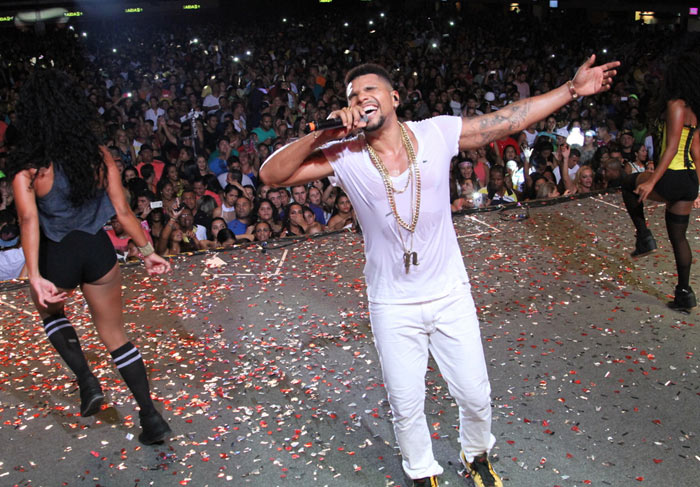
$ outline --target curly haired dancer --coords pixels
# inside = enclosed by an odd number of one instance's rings
[[[138,439],[145,444],[161,443],[172,431],[155,408],[151,398],[145,367],[139,351],[127,338],[122,314],[121,279],[113,247],[102,227],[114,214],[139,248],[149,274],[160,274],[169,271],[169,263],[156,254],[127,203],[116,164],[93,131],[97,113],[78,86],[65,74],[55,70],[37,68],[22,89],[17,111],[21,140],[11,156],[8,171],[13,184],[32,298],[43,320],[47,337],[77,378],[80,389],[82,417],[98,413],[104,398],[99,382],[90,369],[79,342],[77,334],[64,312],[64,302],[69,292],[80,285],[98,333],[138,404],[142,432]]]

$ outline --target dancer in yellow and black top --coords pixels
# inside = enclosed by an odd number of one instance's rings
[[[77,378],[81,399],[80,416],[89,416],[99,412],[104,397],[99,381],[93,374],[84,355],[76,332],[65,314],[64,301],[73,289],[80,285],[98,334],[111,354],[115,364],[138,403],[142,432],[138,439],[145,444],[162,443],[171,433],[168,424],[156,410],[151,398],[145,366],[138,349],[129,341],[125,333],[121,297],[121,278],[113,246],[102,227],[114,214],[142,253],[148,274],[159,274],[169,271],[169,263],[156,254],[127,203],[117,167],[108,150],[101,145],[93,129],[96,124],[96,111],[77,84],[62,72],[37,67],[23,87],[17,109],[20,142],[11,156],[8,170],[13,186],[32,298],[42,318],[47,337]]]
[[[697,52],[687,52],[678,56],[669,66],[665,76],[666,122],[664,134],[664,147],[659,161],[654,171],[627,175],[623,183],[623,199],[636,229],[636,245],[632,256],[641,256],[656,249],[656,243],[651,231],[647,228],[643,208],[643,201],[648,198],[666,203],[665,221],[669,238],[672,245],[676,262],[678,278],[674,299],[669,305],[673,309],[686,310],[696,306],[696,297],[689,283],[689,279],[692,256],[686,233],[689,222],[689,214],[698,195],[698,174],[700,162],[700,141],[697,130],[698,120],[697,116],[700,112],[700,57]]]

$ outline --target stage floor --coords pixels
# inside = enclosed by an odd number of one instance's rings
[[[348,232],[274,245],[175,258],[171,275],[149,280],[142,266],[124,267],[124,308],[130,336],[146,359],[158,405],[174,429],[173,440],[160,447],[140,447],[135,406],[88,321],[87,309],[79,292],[70,298],[70,313],[92,365],[104,385],[109,406],[92,418],[79,418],[79,394],[57,355],[49,346],[23,284],[6,284],[0,291],[0,485],[200,486],[239,485],[272,486],[407,486],[390,423],[391,417],[369,325],[362,268],[364,264],[362,236]],[[663,206],[647,206],[649,221],[659,244],[657,253],[632,261],[633,231],[617,193],[531,209],[527,220],[496,212],[455,216],[455,224],[477,304],[492,390],[495,468],[510,486],[658,485],[695,486],[700,472],[698,363],[700,339],[697,310],[688,316],[665,308],[675,285],[674,258],[664,230]],[[433,361],[426,376],[426,411],[436,457],[445,469],[440,485],[471,485],[458,475],[457,410]],[[700,212],[692,213],[689,237],[695,255],[700,249]],[[699,291],[697,263],[690,283]]]

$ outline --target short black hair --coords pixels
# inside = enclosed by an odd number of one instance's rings
[[[504,166],[500,165],[492,165],[490,169],[490,173],[499,172],[504,178],[506,174],[506,169]]]
[[[376,75],[385,80],[389,85],[393,87],[393,84],[389,72],[383,67],[377,64],[371,63],[364,63],[353,68],[345,75],[345,86],[349,84],[355,79],[361,76],[372,74]]]
[[[145,180],[155,175],[155,170],[152,164],[148,163],[146,163],[140,168],[141,177]]]
[[[232,230],[228,228],[224,228],[219,231],[216,238],[217,242],[218,243],[222,244],[227,241],[227,240],[232,239],[237,242],[237,238],[235,234]]]

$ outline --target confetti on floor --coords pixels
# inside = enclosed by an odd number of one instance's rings
[[[174,259],[172,275],[148,280],[142,266],[124,266],[124,314],[129,334],[146,359],[157,403],[174,430],[173,440],[162,446],[144,447],[138,443],[138,414],[133,401],[97,337],[80,293],[71,296],[69,312],[89,359],[107,394],[107,406],[93,418],[80,418],[78,390],[68,371],[47,343],[25,286],[11,283],[0,288],[0,439],[0,485],[126,485],[385,486],[406,485],[369,323],[362,270],[364,263],[361,234],[340,233],[261,250],[258,246]],[[698,438],[698,311],[683,316],[665,308],[675,285],[673,254],[665,237],[662,206],[648,206],[649,221],[661,248],[644,259],[632,261],[633,231],[615,193],[531,210],[527,220],[506,219],[494,212],[455,216],[455,224],[477,305],[492,386],[496,468],[511,486],[560,486],[695,485],[700,466]],[[457,411],[436,365],[431,361],[426,377],[426,411],[436,457],[445,469],[441,485],[469,485],[459,477]],[[694,212],[688,237],[695,254],[700,251],[700,225]]]

